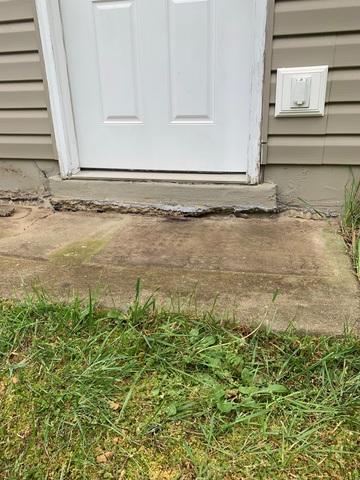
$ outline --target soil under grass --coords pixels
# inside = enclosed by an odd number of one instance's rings
[[[129,311],[100,311],[90,301],[86,306],[77,300],[67,304],[54,303],[44,297],[30,298],[21,302],[0,301],[0,479],[219,479],[360,479],[360,341],[347,333],[341,338],[301,336],[290,330],[281,334],[261,330],[250,332],[215,318],[211,314],[195,315],[157,309],[152,298],[142,304],[138,295]]]

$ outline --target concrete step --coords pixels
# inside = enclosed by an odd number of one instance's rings
[[[151,181],[137,181],[109,179],[97,179],[84,177],[64,180],[58,176],[54,176],[49,179],[49,185],[52,205],[58,210],[80,210],[89,209],[128,212],[155,210],[162,212],[174,212],[192,215],[198,215],[214,212],[237,212],[254,211],[273,212],[277,210],[276,185],[271,183],[264,183],[257,185],[222,183]]]

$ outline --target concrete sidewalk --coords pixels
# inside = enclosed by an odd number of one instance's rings
[[[243,218],[228,217],[174,218],[133,215],[83,213],[54,213],[49,210],[32,207],[17,207],[14,216],[0,219],[0,295],[5,296],[21,295],[34,285],[40,285],[50,292],[63,297],[75,292],[87,297],[89,289],[98,290],[102,303],[109,306],[124,306],[134,297],[134,286],[138,276],[143,280],[144,296],[158,290],[158,297],[166,302],[171,297],[176,300],[195,299],[199,308],[210,308],[216,299],[217,312],[235,315],[237,321],[245,323],[262,321],[276,329],[284,329],[292,321],[298,329],[318,333],[342,333],[345,325],[355,326],[359,332],[359,288],[341,239],[336,233],[336,225],[327,221],[302,220],[279,215]],[[271,301],[276,291],[276,302]]]

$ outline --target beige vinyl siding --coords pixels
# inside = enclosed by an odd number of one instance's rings
[[[360,0],[275,0],[274,32],[272,48],[269,116],[268,121],[268,138],[263,140],[268,142],[266,163],[270,164],[341,165],[360,165]],[[327,90],[325,117],[274,118],[274,109],[276,85],[276,68],[284,67],[311,66],[309,65],[329,65],[329,74]]]
[[[3,158],[8,159],[49,159],[53,158],[53,154],[52,141],[50,135],[6,135],[0,134],[0,151]]]
[[[10,21],[14,21],[33,20],[34,16],[34,11],[33,2],[30,0],[0,0],[0,18],[2,22]]]
[[[43,73],[39,51],[39,42],[34,20],[35,14],[34,0],[0,0],[0,159],[53,159],[55,155],[51,137],[52,130],[51,121],[47,107],[47,98],[43,80]]]
[[[37,41],[35,27],[33,20],[20,23],[10,23],[0,24],[0,44],[1,52],[16,52],[37,50]]]
[[[8,82],[0,83],[0,109],[19,109],[23,108],[30,109],[46,108],[47,104],[43,82],[39,81],[30,82],[14,83]]]
[[[270,106],[269,131],[269,135],[299,135],[299,131],[303,135],[350,135],[360,135],[360,104],[356,103],[347,104],[341,103],[333,103],[326,106],[324,117],[307,117],[305,122],[304,117],[295,117],[290,119],[286,118],[275,119],[274,114],[274,106]]]
[[[276,20],[274,28],[274,34],[278,36],[283,35],[308,34],[313,34],[344,31],[355,31],[359,30],[358,20],[360,15],[360,4],[358,0],[288,0],[284,1],[278,0],[276,8]]]

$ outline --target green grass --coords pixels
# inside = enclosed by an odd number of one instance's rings
[[[213,318],[212,314],[187,314],[176,308],[167,311],[157,307],[153,298],[140,302],[139,284],[135,301],[127,311],[102,311],[90,300],[86,305],[78,300],[67,303],[55,303],[42,295],[19,302],[0,301],[0,479],[212,479],[360,479],[359,427],[360,423],[360,341],[347,333],[341,338],[301,336],[290,330],[281,334],[260,330],[253,332]]]
[[[351,182],[346,186],[344,203],[341,218],[341,227],[344,238],[352,257],[355,270],[360,279],[360,181],[353,178]]]

